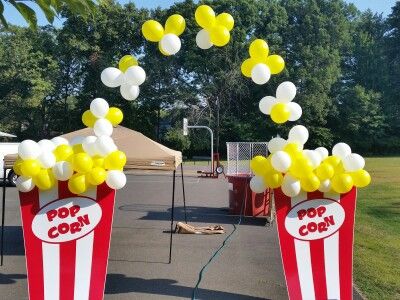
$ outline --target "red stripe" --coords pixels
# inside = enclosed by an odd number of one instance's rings
[[[93,253],[89,299],[92,300],[102,300],[104,296],[104,290],[107,268],[109,250],[113,215],[115,198],[115,190],[111,189],[104,183],[97,187],[97,203],[102,207],[102,216],[101,220],[94,231]]]
[[[349,193],[341,195],[341,198],[340,202],[344,209],[346,214],[344,222],[339,231],[339,261],[340,283],[340,292],[341,300],[345,300],[352,299],[353,293],[352,277],[353,249],[354,227],[357,189],[354,187]]]
[[[76,249],[76,241],[72,241],[68,242],[62,243],[60,245],[60,300],[74,300],[74,291],[75,271]],[[69,198],[75,196],[74,194],[69,191],[68,186],[68,181],[58,181],[58,189],[59,199]]]
[[[289,297],[289,299],[302,299],[300,284],[298,273],[297,263],[294,242],[294,238],[287,232],[284,224],[285,220],[287,214],[291,208],[291,198],[285,196],[279,187],[278,189],[274,189],[274,199],[276,208],[277,226],[280,246],[282,259]]]
[[[43,262],[42,241],[37,238],[33,233],[31,225],[34,218],[39,209],[39,193],[37,187],[29,193],[19,193],[20,198],[22,223],[24,239],[28,281],[29,300],[44,300],[43,268]]]

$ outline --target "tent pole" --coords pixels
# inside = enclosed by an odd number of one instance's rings
[[[184,178],[183,167],[183,163],[181,163],[181,170],[182,186],[183,197],[184,211],[184,216],[185,222],[187,225],[187,218],[186,201],[185,193]]]
[[[3,258],[4,250],[3,246],[4,240],[4,232],[5,214],[5,205],[6,187],[6,168],[3,168],[3,185],[2,190],[3,188],[2,203],[2,212],[1,231],[1,239],[0,254],[1,258],[0,261],[0,265],[3,266]]]
[[[173,229],[174,215],[174,211],[175,193],[175,178],[176,170],[174,170],[173,173],[173,181],[172,198],[171,215],[170,235],[170,241],[169,258],[169,264],[171,263],[172,251],[172,241]]]

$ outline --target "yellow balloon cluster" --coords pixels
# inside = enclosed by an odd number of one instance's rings
[[[125,153],[118,149],[111,137],[97,134],[95,129],[95,136],[81,137],[73,138],[70,142],[64,138],[58,137],[51,140],[43,140],[38,143],[30,140],[23,141],[20,145],[18,151],[19,156],[14,164],[13,168],[15,172],[19,176],[17,180],[17,188],[22,192],[30,192],[35,186],[42,190],[48,190],[54,187],[57,181],[68,181],[68,187],[71,192],[75,194],[81,194],[85,192],[92,186],[97,186],[105,182],[110,187],[114,189],[120,189],[126,184],[126,177],[122,171],[127,161]],[[122,110],[111,106],[108,111],[105,118],[109,120],[113,125],[117,125],[122,121],[123,117]],[[97,118],[88,110],[82,116],[83,121],[88,127],[92,127]]]
[[[196,42],[199,47],[203,49],[207,49],[214,45],[220,47],[225,46],[230,40],[230,32],[234,26],[234,20],[231,14],[225,12],[218,15],[216,15],[214,11],[210,6],[206,5],[200,5],[195,12],[195,19],[198,25],[203,28],[196,37]]]
[[[138,62],[136,58],[134,56],[130,55],[125,55],[119,60],[118,69],[125,73],[129,67],[136,66],[138,66]]]
[[[178,14],[173,15],[169,16],[165,23],[165,28],[158,22],[154,20],[149,20],[145,22],[142,26],[142,33],[146,40],[153,42],[158,42],[158,47],[161,53],[166,56],[173,55],[179,51],[181,47],[181,42],[179,37],[184,31],[186,27],[186,23],[184,18]]]
[[[123,114],[121,110],[119,108],[115,107],[110,107],[107,114],[106,113],[105,119],[106,119],[111,122],[112,125],[115,126],[119,125],[122,122],[123,118]],[[82,117],[82,121],[84,125],[88,127],[93,128],[95,123],[99,118],[96,117],[90,110],[86,110],[83,114]]]
[[[271,75],[278,74],[283,70],[285,66],[285,62],[281,56],[274,54],[269,56],[269,47],[266,41],[261,39],[255,39],[250,45],[249,50],[250,58],[244,60],[241,66],[241,70],[242,74],[246,77],[252,78],[254,82],[258,84],[262,84],[266,83],[269,79]]]

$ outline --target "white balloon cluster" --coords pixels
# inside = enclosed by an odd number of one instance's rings
[[[108,120],[106,118],[107,114],[109,110],[109,106],[107,101],[101,98],[96,98],[91,102],[90,107],[90,111],[97,119],[94,124],[93,129],[96,136],[111,136],[113,131],[113,127],[112,123]]]
[[[131,66],[124,72],[117,68],[113,67],[109,67],[103,70],[101,74],[101,80],[105,86],[113,88],[120,87],[121,96],[125,99],[129,101],[135,100],[139,94],[139,86],[144,82],[146,78],[146,74],[143,68],[139,66]]]
[[[302,109],[300,105],[292,101],[296,95],[296,87],[293,83],[289,81],[285,81],[278,86],[276,90],[276,97],[271,96],[267,96],[262,98],[259,103],[259,108],[262,113],[267,115],[271,115],[271,118],[276,122],[282,123],[286,118],[284,115],[287,110],[288,114],[288,121],[296,121],[301,117],[302,113]],[[274,107],[281,102],[281,107],[275,107],[279,110],[273,112]]]

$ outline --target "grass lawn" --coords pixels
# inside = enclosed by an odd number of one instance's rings
[[[371,173],[372,179],[371,185],[366,188],[359,190],[357,206],[355,234],[354,267],[354,276],[356,284],[364,295],[369,299],[400,299],[400,157],[394,158],[369,158],[366,162],[366,169]]]

